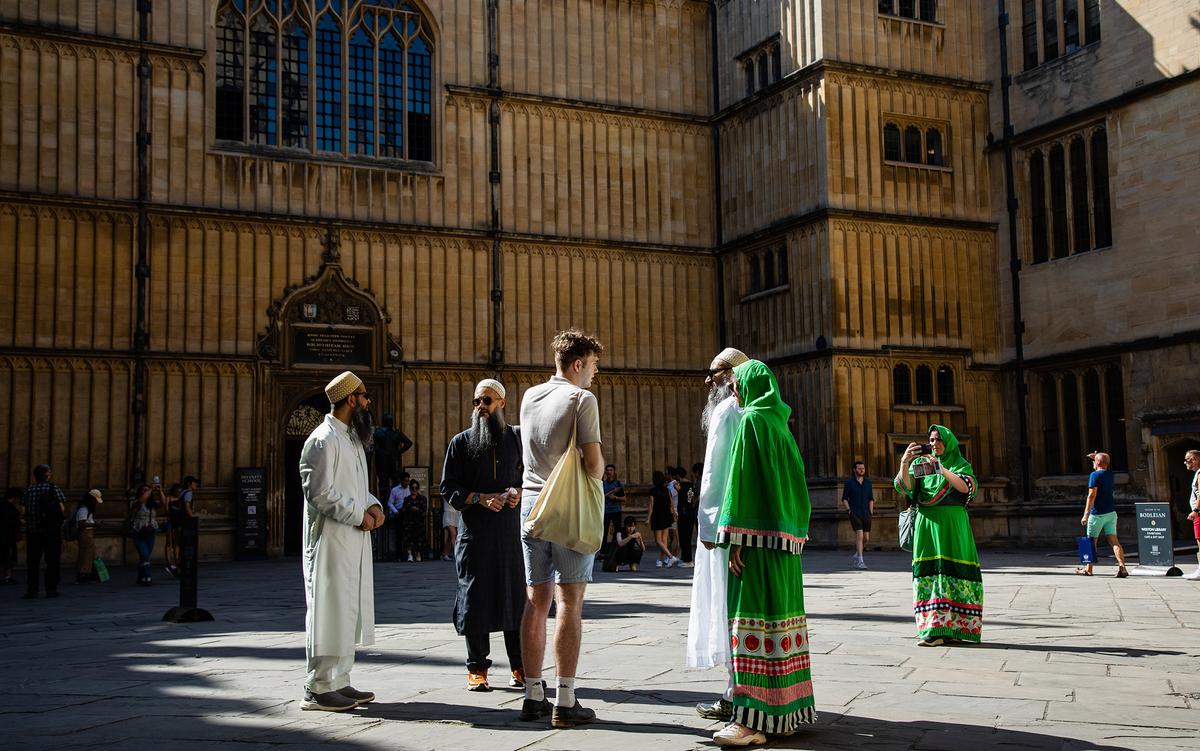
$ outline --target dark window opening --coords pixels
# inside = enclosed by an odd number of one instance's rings
[[[1064,467],[1066,472],[1070,474],[1078,474],[1082,472],[1084,467],[1084,458],[1081,442],[1079,394],[1078,390],[1077,379],[1074,373],[1067,373],[1062,378],[1062,406],[1065,462]]]
[[[404,119],[403,98],[404,76],[404,55],[402,45],[394,34],[388,34],[381,41],[379,47],[379,155],[387,157],[404,158]]]
[[[1107,148],[1106,132],[1101,129],[1094,134],[1091,141],[1092,161],[1092,199],[1094,210],[1095,246],[1100,248],[1112,246],[1112,238],[1109,196]]]
[[[897,364],[893,370],[893,404],[904,405],[912,403],[911,374],[908,366],[904,364]]]
[[[1049,376],[1042,379],[1042,395],[1043,441],[1045,461],[1046,465],[1045,470],[1046,474],[1061,474],[1062,454],[1060,444],[1059,416],[1057,386],[1055,378]]]
[[[1085,44],[1092,44],[1101,40],[1099,0],[1085,0],[1084,5],[1084,10]]]
[[[781,48],[777,43],[771,50],[772,72],[774,81],[779,81],[782,77],[782,71]]]
[[[901,135],[899,127],[891,123],[887,123],[884,128],[884,147],[885,151],[884,158],[889,161],[902,161],[901,140]]]
[[[757,256],[752,256],[749,260],[750,284],[750,293],[754,293],[760,291],[762,282],[761,277],[760,264]]]
[[[1022,33],[1024,69],[1029,70],[1038,66],[1037,31],[1037,19],[1036,0],[1023,0],[1022,7]]]
[[[954,373],[952,368],[942,365],[937,370],[937,401],[939,405],[951,405],[955,404],[954,397]]]
[[[788,250],[786,244],[777,251],[779,266],[779,284],[784,285],[789,284],[789,271]]]
[[[942,146],[942,139],[940,131],[930,127],[926,132],[926,163],[935,166],[944,166],[944,160]]]
[[[894,14],[894,8],[895,0],[879,0],[878,7],[878,12],[881,14]]]
[[[1099,373],[1094,369],[1088,369],[1083,376],[1084,431],[1086,446],[1086,452],[1097,451],[1106,451],[1102,418],[1103,403]]]
[[[764,289],[773,289],[776,285],[775,272],[776,268],[774,254],[769,251],[764,255],[763,265]]]
[[[1041,152],[1036,151],[1030,156],[1029,167],[1030,190],[1031,246],[1033,264],[1048,261],[1047,225],[1045,187],[1044,162]]]
[[[1070,146],[1072,220],[1074,237],[1074,253],[1086,252],[1091,249],[1088,198],[1087,156],[1085,143],[1081,137],[1072,139]]]
[[[1059,56],[1058,39],[1057,6],[1057,0],[1043,0],[1043,38],[1044,60],[1049,61],[1055,59]]]
[[[916,18],[915,0],[899,0],[899,8],[898,15],[899,15],[909,18]]]
[[[746,96],[749,96],[753,94],[755,90],[755,70],[753,61],[751,59],[745,63],[744,72],[745,70],[746,90]]]
[[[904,162],[920,164],[924,161],[922,157],[922,138],[920,129],[914,126],[908,126],[904,132]]]
[[[937,21],[937,5],[936,0],[920,0],[920,20],[933,23]]]
[[[309,126],[309,38],[307,32],[297,24],[291,24],[282,39],[281,64],[281,88],[283,108],[282,129],[282,144],[289,147],[308,148]]]
[[[432,161],[432,57],[431,50],[423,39],[418,37],[410,45],[408,57],[408,90],[407,94],[409,142],[409,158],[415,160]]]
[[[240,19],[230,12],[220,15],[217,24],[216,112],[216,138],[221,140],[244,141],[244,65],[242,57],[244,46],[244,30]]]
[[[1064,157],[1064,151],[1061,144],[1054,144],[1050,152],[1050,180],[1051,218],[1054,259],[1063,258],[1069,256],[1066,183]]]
[[[768,60],[766,54],[760,54],[757,58],[758,80],[758,86],[760,89],[765,88],[769,85],[768,68]]]
[[[256,16],[251,28],[250,73],[249,77],[250,97],[249,102],[250,142],[263,145],[276,145],[277,107],[276,35],[271,24],[263,14]]]
[[[1112,459],[1112,469],[1116,471],[1126,471],[1128,467],[1127,445],[1125,427],[1125,403],[1121,370],[1119,366],[1110,366],[1105,372],[1105,380],[1108,421],[1108,451]]]
[[[1078,10],[1076,0],[1068,0],[1064,4],[1063,22],[1064,30],[1064,38],[1065,52],[1071,52],[1078,49],[1080,40]],[[1054,0],[1046,0],[1045,1],[1051,2]]]
[[[921,365],[916,368],[915,377],[915,402],[919,405],[931,405],[934,403],[933,386],[933,371],[928,365]]]

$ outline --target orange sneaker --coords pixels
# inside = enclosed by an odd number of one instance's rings
[[[525,675],[523,669],[517,669],[512,671],[509,683],[509,688],[525,688]]]
[[[486,671],[480,673],[469,671],[467,685],[468,690],[485,692],[491,690],[488,680]]]

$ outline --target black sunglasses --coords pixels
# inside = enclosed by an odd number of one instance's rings
[[[486,406],[491,406],[494,400],[489,396],[482,397],[477,397],[472,400],[473,406],[479,406],[481,403]]]
[[[721,373],[726,371],[730,371],[733,369],[730,367],[721,367],[723,368],[710,369],[706,371],[707,375],[711,377],[715,377]]]
[[[362,392],[352,392],[351,396],[356,396],[365,399],[370,400],[370,394],[366,390]]]

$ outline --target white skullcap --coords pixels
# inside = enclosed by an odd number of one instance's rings
[[[732,367],[736,367],[744,363],[749,361],[749,357],[739,350],[730,347],[723,350],[715,359],[721,360],[727,363]]]
[[[359,387],[363,385],[362,381],[350,371],[344,371],[329,382],[325,388],[325,392],[331,404],[336,404],[350,395]]]
[[[479,394],[482,389],[490,389],[499,394],[500,398],[506,398],[506,388],[497,380],[488,378],[480,381],[475,388],[475,395]]]
[[[89,490],[89,495],[93,497],[97,503],[103,503],[102,495],[100,490],[96,489]]]

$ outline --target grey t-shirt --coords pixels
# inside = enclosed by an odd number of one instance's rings
[[[525,491],[539,491],[567,449],[574,426],[576,430],[576,446],[601,442],[598,406],[595,394],[575,386],[565,378],[555,375],[547,382],[528,389],[522,397],[520,411],[520,434],[525,468],[522,486]]]

